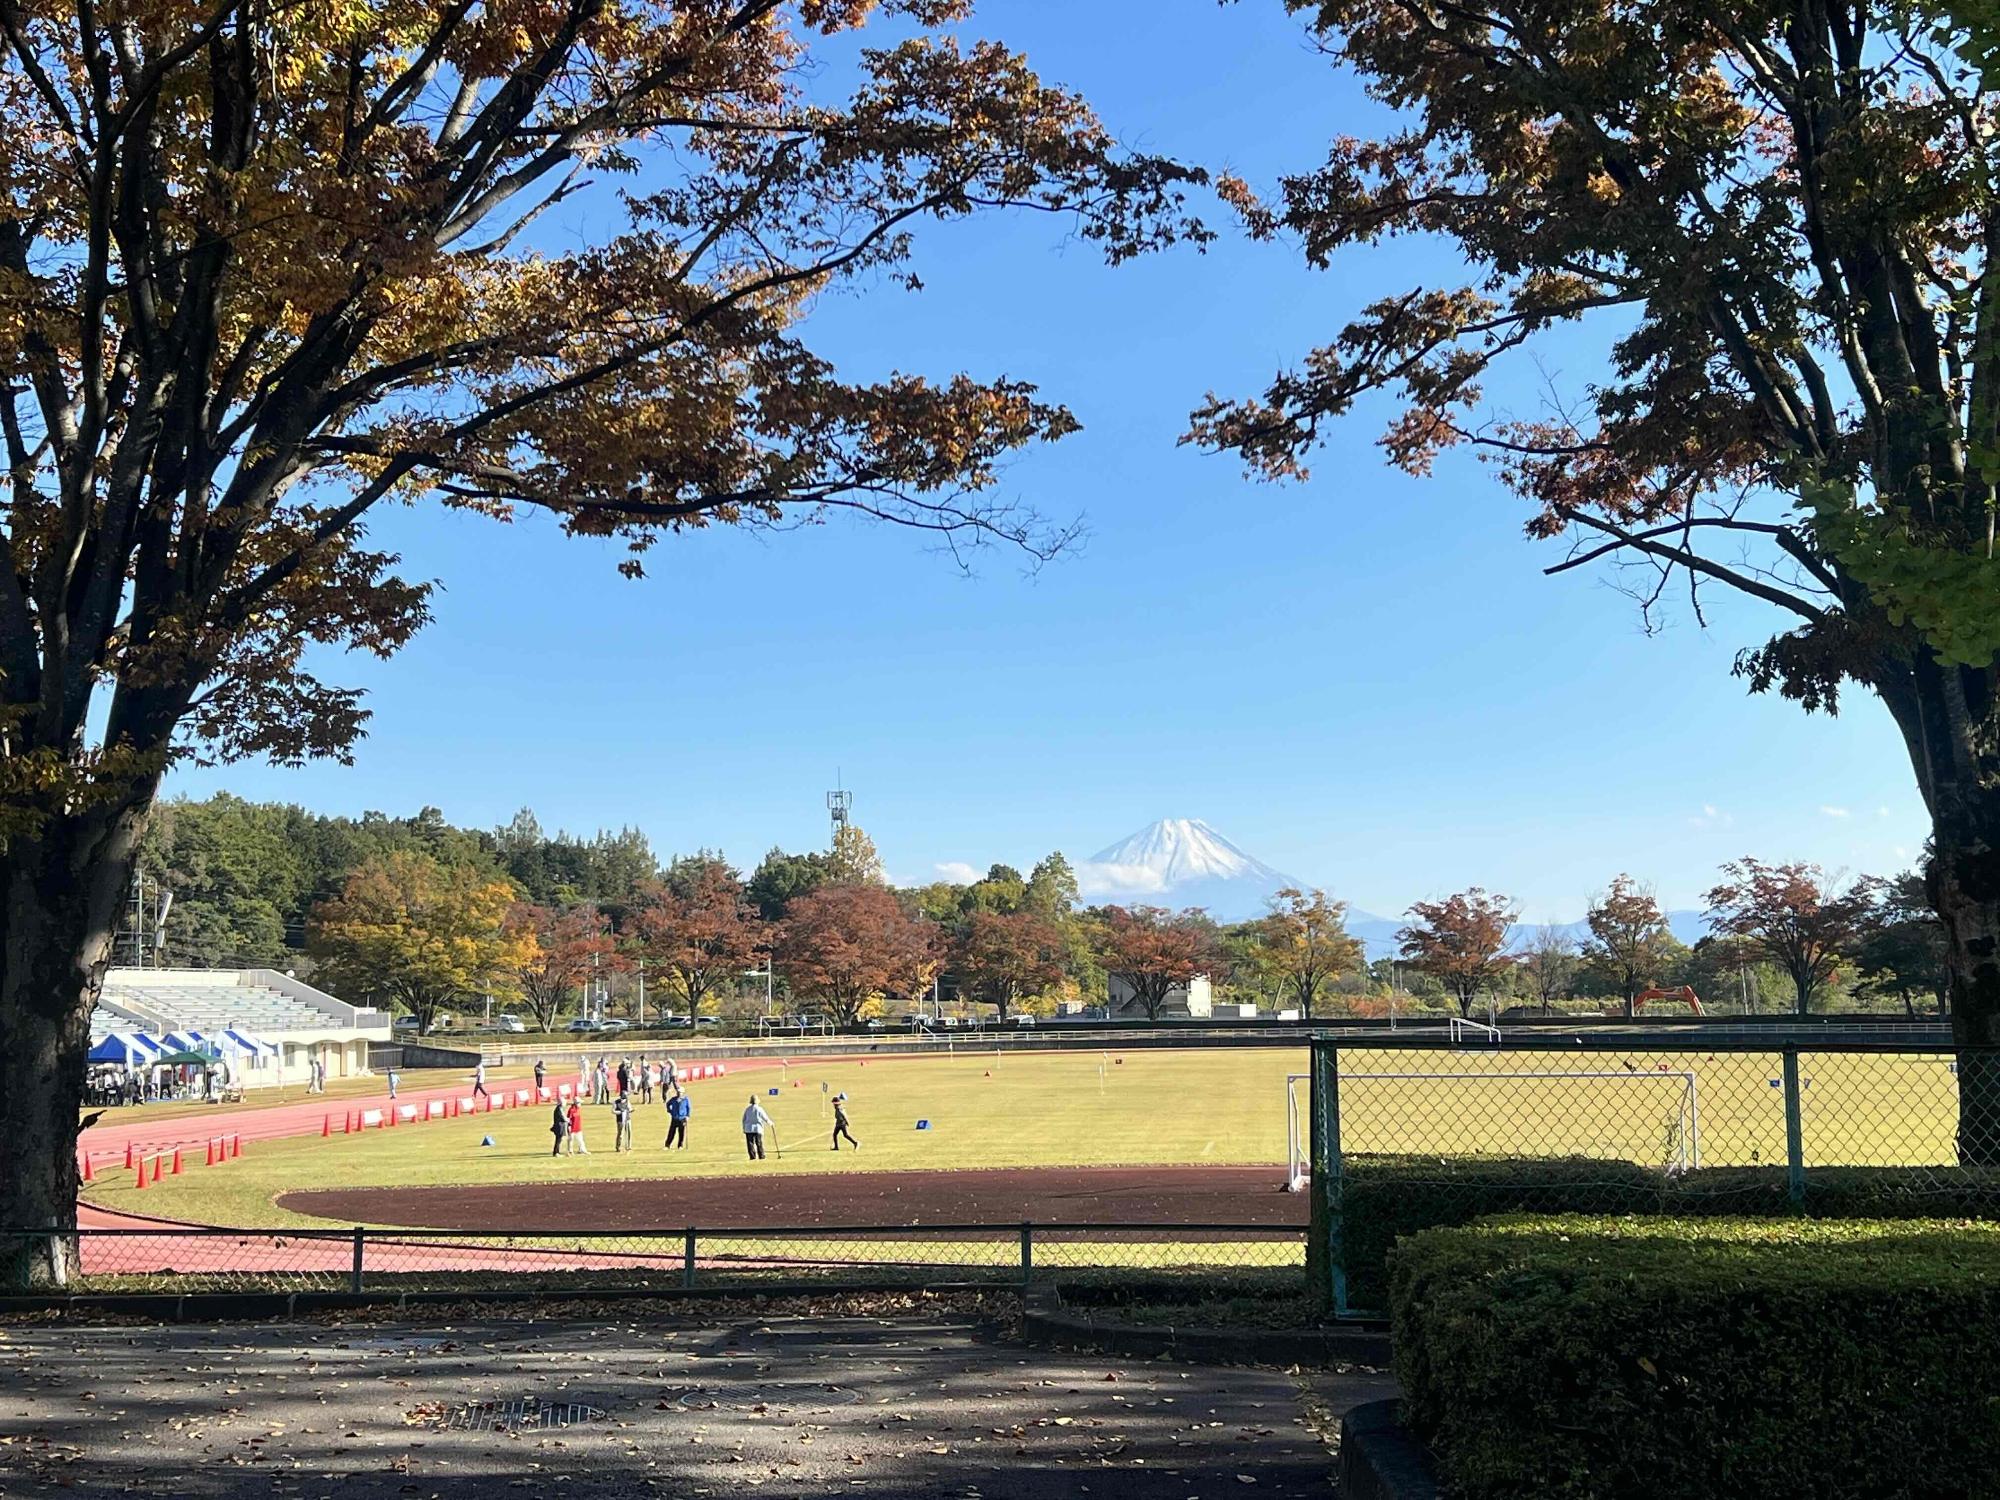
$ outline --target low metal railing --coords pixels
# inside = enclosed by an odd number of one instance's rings
[[[800,1283],[831,1288],[1025,1284],[1049,1272],[1089,1269],[1205,1279],[1232,1273],[1298,1275],[1304,1263],[1304,1228],[1269,1224],[1088,1224],[1036,1221],[1006,1224],[702,1227],[609,1230],[555,1226],[511,1231],[353,1228],[87,1227],[75,1231],[81,1291],[323,1290],[343,1292],[489,1290],[506,1291],[659,1290]],[[0,1229],[0,1249],[18,1249],[20,1240],[47,1240],[47,1230]]]

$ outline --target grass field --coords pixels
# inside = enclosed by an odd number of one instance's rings
[[[276,1207],[275,1196],[301,1187],[405,1186],[738,1175],[747,1171],[739,1118],[753,1090],[773,1120],[782,1152],[754,1168],[763,1173],[952,1169],[1041,1165],[1272,1164],[1275,1189],[1286,1153],[1285,1077],[1305,1069],[1304,1049],[1237,1049],[1217,1052],[1157,1051],[935,1056],[889,1061],[802,1060],[788,1069],[761,1069],[690,1086],[695,1108],[686,1151],[664,1152],[666,1117],[661,1103],[635,1106],[635,1152],[616,1155],[609,1107],[585,1107],[590,1156],[551,1158],[548,1105],[322,1140],[317,1136],[259,1143],[222,1168],[196,1168],[139,1193],[121,1170],[87,1191],[87,1200],[104,1206],[192,1221],[263,1226],[322,1223]],[[830,1094],[845,1091],[860,1154],[829,1151]]]
[[[299,1188],[583,1181],[686,1177],[694,1206],[700,1179],[726,1175],[1076,1165],[1274,1164],[1286,1156],[1285,1077],[1306,1070],[1305,1050],[1276,1048],[938,1056],[868,1063],[819,1059],[697,1084],[689,1150],[664,1153],[665,1112],[659,1103],[636,1108],[636,1152],[614,1155],[609,1108],[586,1109],[591,1156],[551,1158],[547,1106],[324,1140],[316,1136],[260,1144],[223,1168],[198,1168],[139,1193],[116,1171],[86,1194],[99,1205],[194,1221],[274,1227],[323,1223],[276,1207],[275,1196]],[[1786,1134],[1776,1055],[1358,1051],[1342,1052],[1342,1134],[1346,1152],[1614,1156],[1657,1166],[1684,1158],[1694,1114],[1702,1166],[1783,1163]],[[1809,1054],[1801,1067],[1807,1165],[1941,1165],[1951,1162],[1957,1085],[1946,1060],[1933,1057]],[[744,1161],[738,1118],[752,1090],[773,1118],[782,1155],[751,1169]],[[826,1095],[845,1090],[862,1153],[829,1152]],[[1683,1072],[1696,1075],[1692,1113]],[[1457,1077],[1379,1078],[1390,1073]]]

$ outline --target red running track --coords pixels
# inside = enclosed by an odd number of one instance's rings
[[[385,1083],[379,1093],[307,1098],[289,1104],[259,1107],[254,1105],[177,1119],[165,1112],[172,1106],[123,1106],[108,1112],[79,1140],[80,1155],[87,1154],[95,1170],[122,1167],[128,1143],[140,1155],[169,1154],[176,1148],[199,1155],[213,1137],[234,1136],[246,1143],[320,1134],[329,1121],[332,1134],[340,1134],[345,1116],[371,1109],[387,1111],[389,1100]],[[395,1103],[424,1109],[433,1100],[463,1099],[472,1092],[469,1073],[464,1082],[448,1087],[399,1090]],[[732,1073],[784,1065],[784,1059],[744,1059],[722,1063]],[[496,1095],[512,1096],[516,1089],[532,1086],[530,1079],[495,1079],[490,1086]],[[550,1072],[551,1085],[574,1082],[571,1074]],[[727,1077],[691,1082],[728,1082]]]

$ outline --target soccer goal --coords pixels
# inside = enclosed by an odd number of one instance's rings
[[[1498,1070],[1340,1073],[1341,1148],[1348,1154],[1467,1156],[1575,1156],[1657,1161],[1671,1174],[1701,1166],[1701,1122],[1697,1076],[1693,1071],[1599,1070]]]
[[[1310,1180],[1310,1131],[1308,1122],[1310,1102],[1310,1074],[1292,1074],[1287,1077],[1287,1172],[1283,1190],[1289,1192],[1304,1191]]]

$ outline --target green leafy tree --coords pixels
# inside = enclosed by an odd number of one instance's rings
[[[761,919],[770,922],[782,920],[792,901],[832,881],[834,874],[831,858],[820,850],[794,856],[774,847],[764,858],[747,883],[747,894]]]

